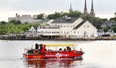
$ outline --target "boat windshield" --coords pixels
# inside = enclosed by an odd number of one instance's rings
[[[72,49],[73,50],[75,50],[76,45],[72,44],[45,44],[48,50],[49,49],[53,49],[57,50],[60,49],[64,49],[68,47]]]
[[[47,47],[62,47],[66,46],[64,47],[71,46],[69,47],[77,46],[73,44],[46,44]]]

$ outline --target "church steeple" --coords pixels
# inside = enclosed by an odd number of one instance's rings
[[[91,5],[91,11],[94,11],[93,6],[93,0],[92,0]]]
[[[71,2],[70,5],[69,13],[70,12],[72,12],[73,11]]]
[[[88,14],[87,9],[87,7],[86,0],[85,0],[84,9],[84,14],[88,15],[86,14]]]
[[[87,10],[87,7],[86,0],[85,1],[84,11],[85,10]]]
[[[95,17],[95,14],[93,6],[93,0],[92,0],[91,5],[91,9],[90,16]]]

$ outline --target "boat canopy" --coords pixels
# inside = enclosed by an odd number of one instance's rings
[[[47,47],[58,47],[67,46],[65,47],[70,46],[76,46],[73,44],[46,44]]]

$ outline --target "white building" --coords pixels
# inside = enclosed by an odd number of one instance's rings
[[[41,22],[43,20],[37,19],[37,15],[32,15],[34,16],[28,15],[23,15],[21,16],[17,14],[16,15],[15,17],[8,17],[8,21],[14,20],[18,20],[22,22],[20,23],[34,23]]]
[[[42,26],[36,27],[38,26],[33,26],[25,33],[27,37],[36,37],[41,35],[44,36],[59,36],[60,34],[59,27],[53,27],[52,25],[52,27],[48,25],[46,26]]]
[[[37,32],[36,33],[34,36],[38,35],[39,37],[39,35],[48,36],[46,35],[50,36],[53,35],[51,36],[56,36],[54,35],[67,38],[76,38],[91,37],[96,37],[97,35],[97,31],[96,27],[93,26],[89,21],[85,20],[84,20],[81,18],[73,17],[75,18],[68,17],[64,17],[66,18],[58,18],[53,21],[52,20],[49,26],[39,26],[37,29],[33,30],[34,26],[33,28],[33,26],[29,29],[30,33],[31,31],[33,35],[35,33],[33,31]],[[30,35],[28,34],[27,34],[28,36]]]
[[[83,37],[92,37],[93,35],[93,37],[97,36],[97,30],[89,21],[85,20],[84,20],[81,18],[75,18],[67,17],[65,18],[58,18],[52,22],[51,23],[52,26],[59,26],[60,27],[60,31],[61,35],[64,35],[68,37],[78,38]]]

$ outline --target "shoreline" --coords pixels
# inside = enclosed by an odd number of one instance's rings
[[[61,41],[59,40],[64,41],[78,41],[76,40],[81,41],[88,41],[101,40],[116,40],[116,37],[99,37],[93,38],[94,37],[89,38],[91,37],[81,38],[74,38],[76,39],[68,38],[48,38],[50,39],[46,38],[34,37],[18,36],[10,36],[12,37],[6,36],[0,36],[0,40],[51,40],[58,41],[56,40]]]

